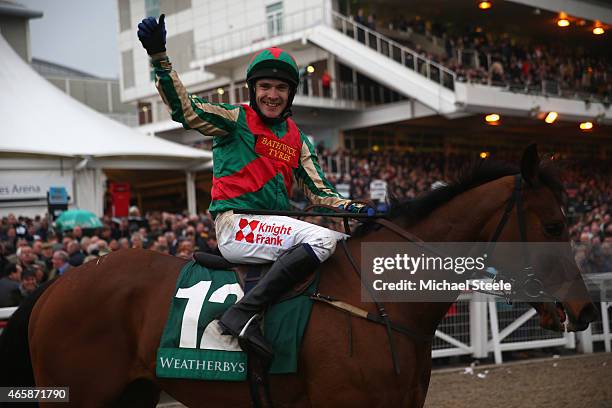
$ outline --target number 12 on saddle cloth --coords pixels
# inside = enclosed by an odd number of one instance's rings
[[[157,377],[233,381],[245,381],[247,373],[247,358],[234,337],[221,334],[217,322],[218,317],[228,308],[243,296],[243,290],[240,286],[233,271],[223,270],[212,270],[198,264],[194,261],[190,261],[181,269],[165,327],[161,339],[157,354],[156,373]],[[302,338],[310,316],[313,301],[308,297],[315,292],[319,280],[317,275],[315,281],[300,295],[271,306],[265,315],[263,326],[264,335],[271,343],[275,351],[275,356],[270,370],[271,374],[295,373],[297,369],[297,360]]]

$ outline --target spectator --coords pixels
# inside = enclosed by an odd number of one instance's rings
[[[48,280],[48,274],[45,269],[41,266],[37,264],[34,264],[31,268],[38,284],[42,284]]]
[[[22,272],[20,282],[17,287],[11,293],[11,299],[10,301],[12,306],[19,306],[23,300],[31,294],[38,287],[38,283],[35,274],[34,270],[27,269]]]
[[[372,31],[376,31],[376,19],[374,14],[370,13],[367,18],[367,21],[366,26],[372,30]]]
[[[49,275],[49,280],[62,275],[68,270],[71,266],[69,262],[69,256],[67,252],[61,250],[54,252],[52,259],[53,268]]]
[[[324,71],[321,77],[321,81],[323,90],[323,96],[326,97],[330,97],[331,95],[331,77],[326,69]]]
[[[135,248],[140,249],[144,248],[144,244],[143,239],[140,233],[133,233],[131,239],[131,248]]]
[[[109,242],[108,246],[110,251],[115,251],[120,249],[120,245],[118,241],[114,239],[113,239]]]
[[[80,266],[84,261],[85,257],[85,253],[81,249],[80,245],[77,241],[73,241],[68,244],[69,262],[72,267]]]
[[[28,268],[35,263],[36,263],[37,259],[36,255],[34,253],[33,249],[29,246],[25,245],[25,246],[20,247],[17,253],[18,258],[18,262],[24,270]]]
[[[0,279],[0,307],[9,307],[13,306],[13,294],[14,290],[18,289],[20,285],[22,270],[21,266],[13,263],[7,264],[2,272],[2,276]]]
[[[118,240],[119,249],[129,249],[130,247],[130,243],[128,239],[126,238],[122,238]]]
[[[178,242],[174,233],[170,231],[165,233],[166,242],[169,249],[171,255],[176,255],[177,252]]]
[[[182,240],[179,245],[176,256],[187,259],[191,259],[193,256],[194,250],[194,246],[191,240]]]
[[[365,17],[363,8],[358,8],[356,16],[354,16],[354,21],[357,23],[365,26],[367,23]]]
[[[211,233],[208,238],[207,240],[208,252],[219,255],[221,255],[221,254],[218,248],[217,240],[216,235],[215,233]]]
[[[50,242],[46,242],[42,245],[40,257],[41,258],[37,259],[45,264],[45,271],[49,271],[54,268],[51,262],[51,258],[53,257],[53,244],[49,243]]]
[[[208,248],[206,241],[209,235],[209,227],[205,226],[203,222],[199,222],[196,226],[195,244],[198,251],[202,251],[207,252]],[[167,246],[167,241],[166,244]]]
[[[79,226],[75,226],[72,231],[71,233],[72,239],[78,242],[80,242],[83,237],[83,231],[81,227]]]

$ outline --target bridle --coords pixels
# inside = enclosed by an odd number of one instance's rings
[[[516,207],[518,227],[521,241],[522,267],[517,273],[509,274],[488,267],[485,277],[491,278],[494,282],[503,280],[512,284],[512,292],[491,292],[482,290],[478,292],[504,297],[508,303],[512,303],[512,298],[518,294],[534,300],[543,300],[544,297],[547,300],[556,301],[557,299],[544,290],[544,286],[541,281],[536,275],[527,246],[527,240],[525,214],[522,193],[523,178],[519,173],[514,176],[514,188],[511,196],[507,201],[503,214],[487,246],[486,254],[492,254],[499,238],[504,229],[507,224],[514,207]]]

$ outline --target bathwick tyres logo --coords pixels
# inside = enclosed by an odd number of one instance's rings
[[[278,246],[283,246],[283,242],[284,238],[292,233],[292,226],[278,225],[275,223],[270,224],[262,222],[258,220],[250,220],[243,218],[241,218],[238,225],[239,229],[236,234],[235,239],[237,241],[242,241],[253,244],[260,244]]]

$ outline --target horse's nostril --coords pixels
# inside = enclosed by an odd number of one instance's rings
[[[598,314],[599,314],[598,310],[593,303],[590,303],[589,305],[584,308],[583,309],[580,314],[579,318],[579,322],[586,324],[588,324],[598,319]]]

